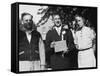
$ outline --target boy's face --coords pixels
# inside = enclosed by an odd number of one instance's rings
[[[53,18],[54,22],[56,27],[60,27],[61,25],[61,20],[59,15],[54,15]]]

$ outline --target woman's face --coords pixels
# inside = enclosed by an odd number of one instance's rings
[[[82,17],[78,16],[77,16],[74,18],[76,19],[76,23],[79,27],[83,27],[84,25],[84,19]]]

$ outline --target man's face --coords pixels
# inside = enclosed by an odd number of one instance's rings
[[[53,16],[54,22],[56,27],[60,27],[61,25],[61,20],[59,15],[55,15]]]
[[[77,16],[75,17],[76,21],[76,22],[80,28],[84,26],[84,21],[82,17]]]
[[[32,20],[32,16],[30,15],[26,15],[22,18],[24,19],[22,20],[25,28],[27,29],[25,30],[32,30],[33,21]]]

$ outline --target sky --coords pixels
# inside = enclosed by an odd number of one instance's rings
[[[19,5],[19,18],[21,18],[21,14],[24,12],[31,13],[29,14],[33,15],[33,19],[36,24],[41,18],[44,14],[43,15],[39,15],[37,14],[38,10],[38,9],[42,8],[46,9],[44,8],[47,8],[47,6],[43,6],[35,5]]]

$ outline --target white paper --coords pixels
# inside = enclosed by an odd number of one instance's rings
[[[55,52],[67,51],[67,49],[66,40],[61,40],[63,41],[56,41],[55,43],[55,47],[54,45]]]

